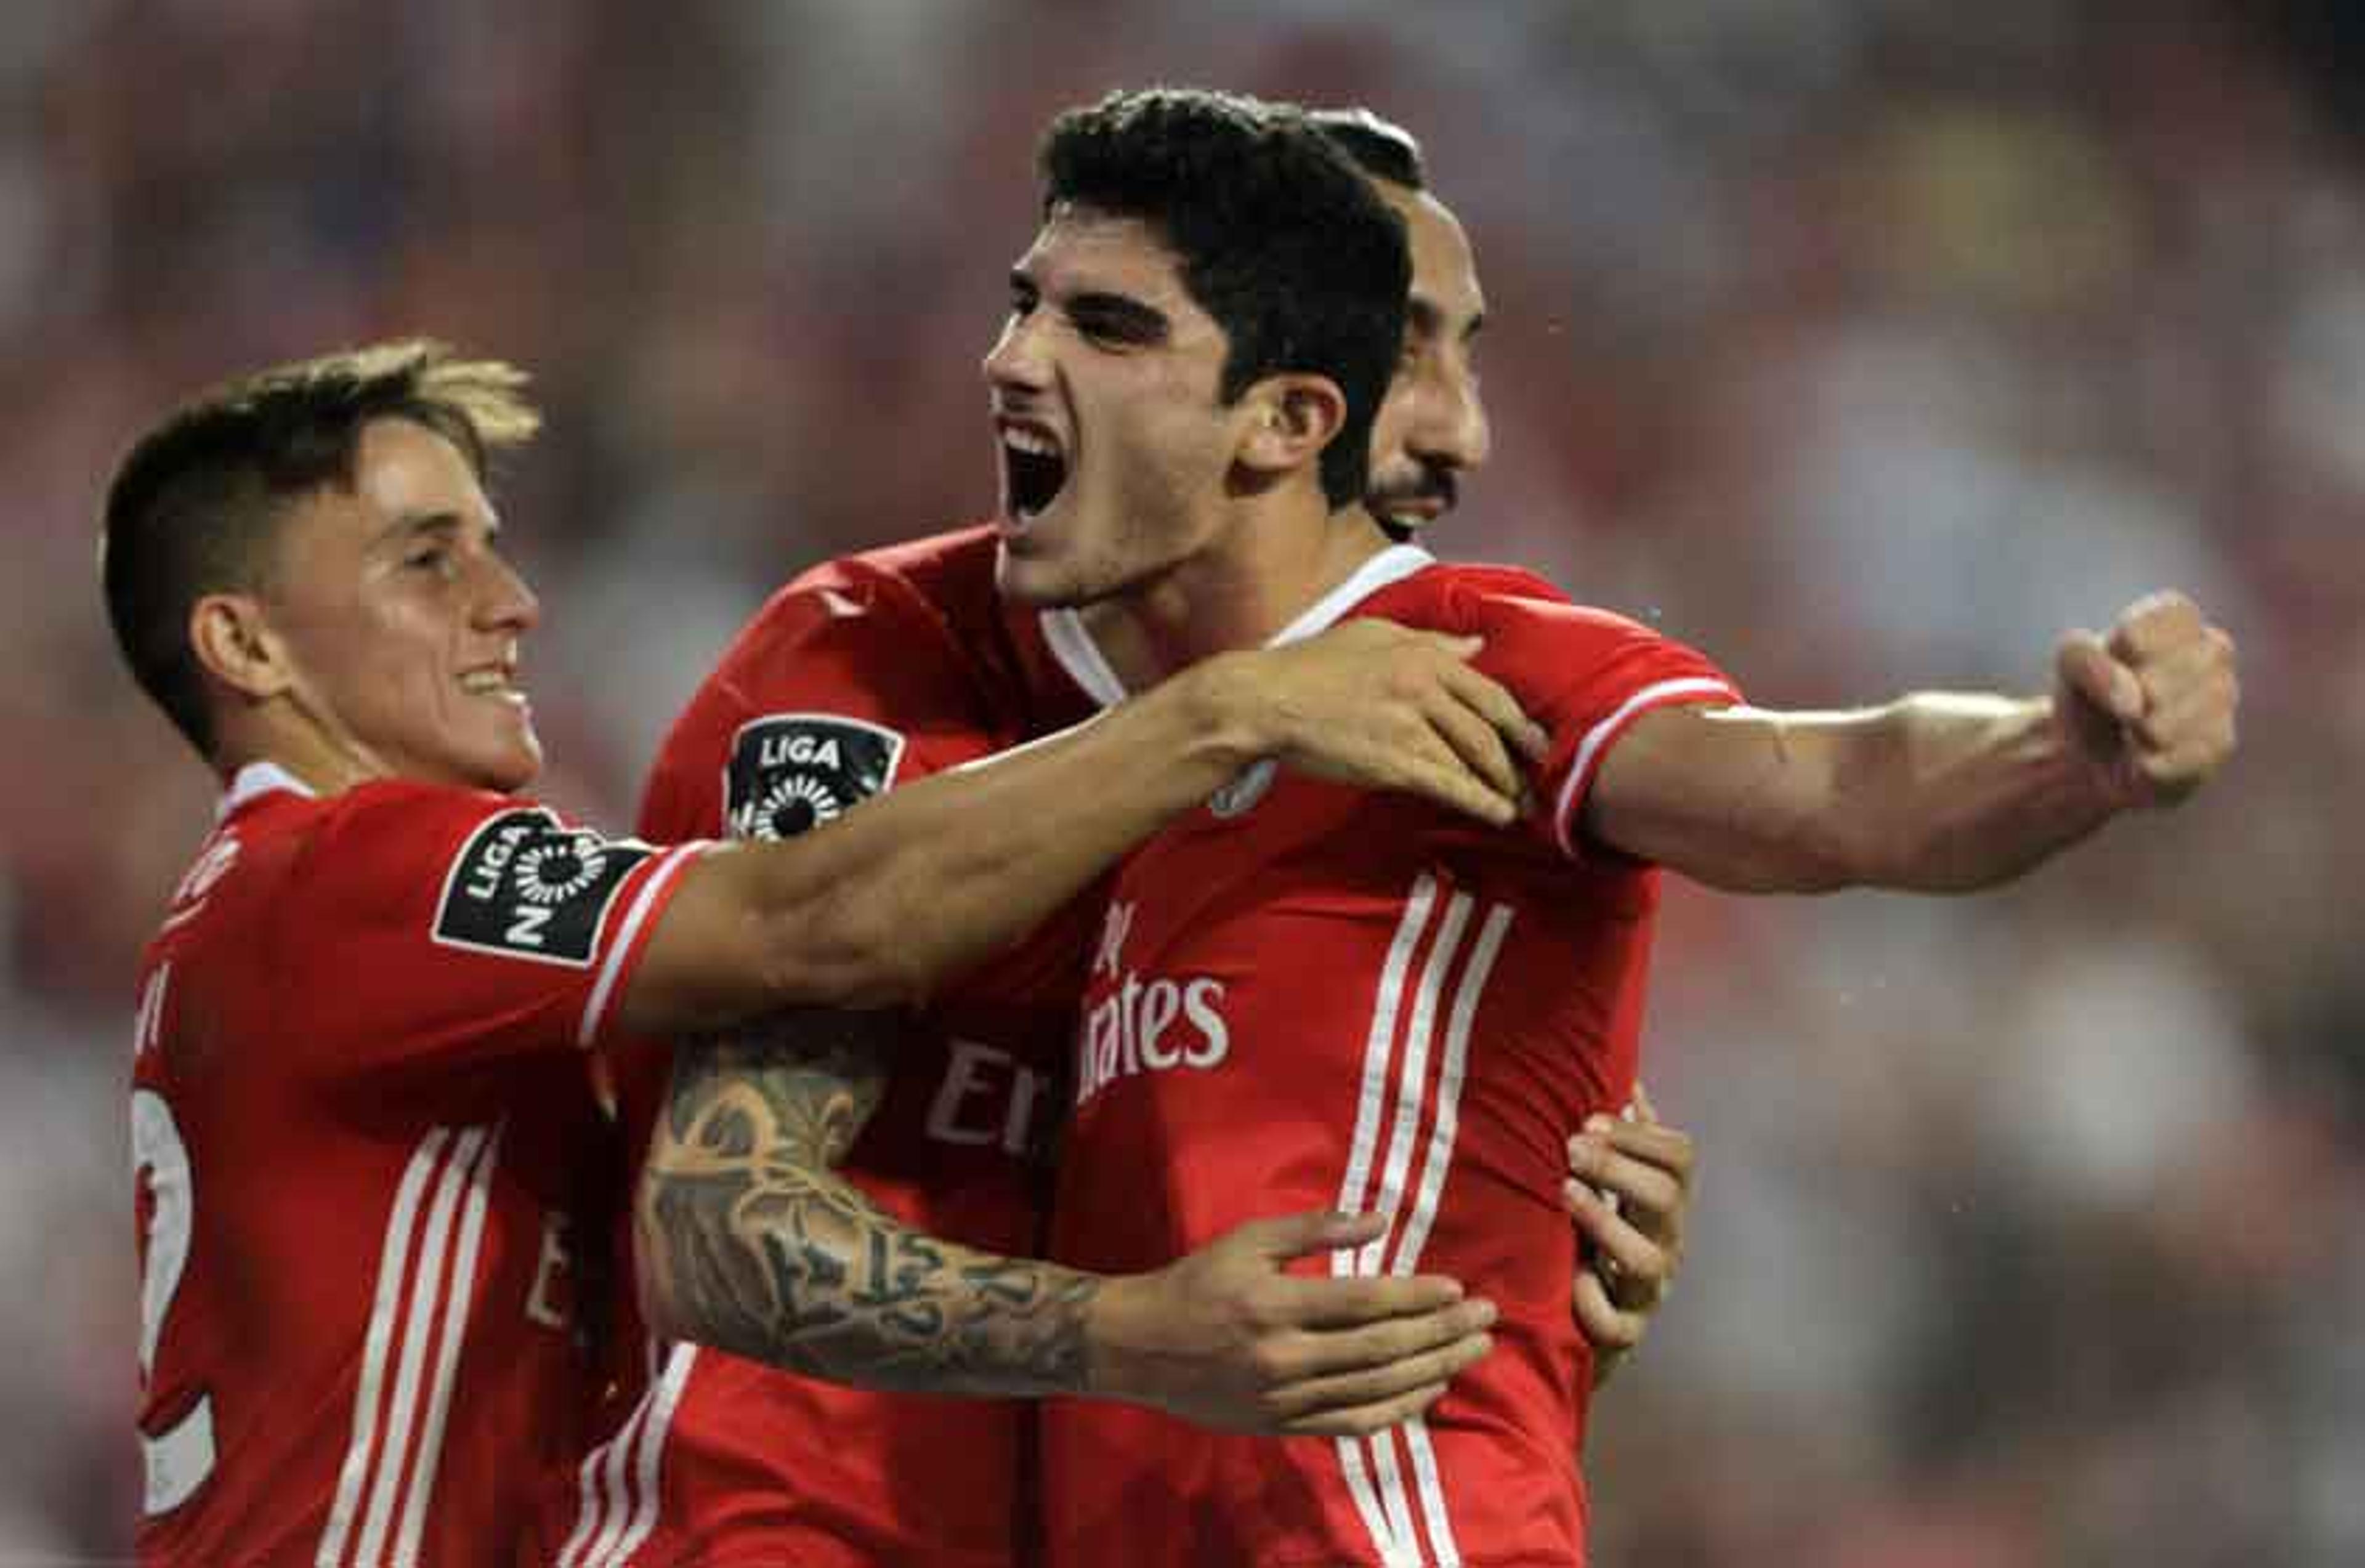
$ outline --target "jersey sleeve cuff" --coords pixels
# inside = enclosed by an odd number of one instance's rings
[[[598,1042],[613,1014],[615,1004],[641,957],[661,913],[678,888],[680,871],[712,846],[712,840],[695,840],[669,849],[644,871],[638,887],[616,922],[578,1027],[577,1044],[588,1049]]]
[[[1690,677],[1660,681],[1637,690],[1581,736],[1554,804],[1554,837],[1562,852],[1571,859],[1580,858],[1576,823],[1593,780],[1612,743],[1639,718],[1659,708],[1716,701],[1741,702],[1739,692],[1724,680],[1710,677]]]

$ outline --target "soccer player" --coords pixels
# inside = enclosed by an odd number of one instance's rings
[[[723,1027],[785,1006],[913,999],[1034,924],[1145,833],[1259,756],[1415,789],[1491,820],[1509,820],[1518,786],[1494,725],[1517,737],[1525,723],[1452,639],[1384,627],[1298,657],[1263,655],[788,845],[666,846],[600,835],[519,796],[541,760],[518,662],[539,606],[499,551],[485,464],[535,428],[515,370],[409,342],[276,368],[205,396],[138,441],[109,485],[102,543],[106,604],[131,672],[227,785],[219,821],[175,893],[140,977],[131,1110],[140,1240],[144,1562],[475,1562],[508,1555],[542,1466],[579,1450],[593,1385],[575,1341],[567,1226],[604,1165],[583,1047]],[[1116,1281],[953,1248],[898,1259],[904,1311],[938,1310],[981,1377],[1015,1367],[1035,1385],[1177,1403],[1227,1425],[1361,1428],[1403,1414],[1483,1346],[1484,1308],[1441,1280],[1325,1297],[1266,1281],[1283,1257],[1356,1229],[1318,1215],[1272,1224],[1143,1278]],[[1316,1387],[1271,1355],[1274,1336],[1335,1379]],[[1243,1301],[1280,1310],[1240,1329]]]
[[[1487,313],[1472,246],[1454,214],[1429,188],[1421,148],[1408,131],[1364,108],[1315,110],[1310,121],[1359,167],[1406,225],[1412,271],[1402,354],[1375,420],[1365,507],[1393,542],[1406,543],[1456,507],[1462,479],[1483,465],[1491,453],[1491,431],[1473,358]],[[1568,1144],[1574,1178],[1564,1185],[1564,1204],[1591,1248],[1590,1264],[1575,1276],[1575,1302],[1578,1323],[1594,1350],[1597,1387],[1639,1344],[1679,1263],[1694,1155],[1688,1136],[1660,1125],[1640,1086],[1629,1116],[1596,1112]]]
[[[625,1066],[621,1100],[634,1148],[663,1126],[644,1193],[652,1225],[643,1250],[657,1324],[678,1334],[644,1405],[565,1488],[548,1549],[560,1564],[1006,1562],[1026,1556],[1026,1406],[889,1397],[773,1370],[859,1376],[861,1316],[840,1302],[826,1318],[751,1310],[667,1267],[673,1255],[764,1257],[767,1238],[813,1222],[863,1227],[888,1245],[901,1226],[1014,1250],[1033,1245],[1043,1197],[1037,1149],[1059,1117],[1059,1063],[1070,1036],[1097,903],[1039,931],[1016,956],[963,980],[886,1040],[784,1037],[727,1063],[708,1054],[670,1086],[646,1056]],[[793,834],[875,794],[1070,722],[1095,705],[1066,675],[1036,613],[1008,611],[995,590],[996,531],[981,527],[827,564],[790,584],[743,632],[676,725],[654,771],[640,826],[651,837]],[[1452,504],[1452,474],[1485,460],[1484,422],[1463,354],[1424,347],[1450,318],[1452,343],[1465,342],[1476,291],[1466,261],[1415,238],[1407,359],[1373,432],[1373,496],[1429,521]],[[1613,1209],[1585,1186],[1571,1196],[1579,1223],[1618,1266],[1605,1277],[1580,1270],[1575,1310],[1607,1364],[1637,1339],[1674,1264],[1690,1164],[1689,1139],[1647,1116],[1588,1132],[1575,1154],[1581,1174],[1624,1201]],[[710,1103],[750,1094],[773,1103],[776,1140],[738,1156],[727,1183],[694,1137]],[[958,1375],[907,1332],[909,1388],[946,1387]],[[760,1226],[734,1226],[743,1197],[779,1193]],[[1303,239],[1323,216],[1319,206],[1275,228]],[[717,1355],[695,1342],[736,1344],[745,1357]],[[958,1486],[936,1483],[946,1464],[958,1464]],[[1285,365],[1246,360],[1244,376]],[[891,1323],[866,1330],[897,1343]],[[841,1294],[873,1292],[855,1276]]]
[[[1918,696],[1862,711],[1784,713],[1751,708],[1703,656],[1512,570],[1445,565],[1387,537],[1360,503],[1360,430],[1401,346],[1384,280],[1348,263],[1397,220],[1342,166],[1318,244],[1278,254],[1249,195],[1274,175],[1281,123],[1200,94],[1126,94],[1057,121],[1045,145],[1046,221],[1014,272],[1012,312],[986,364],[994,424],[1006,444],[1001,588],[1048,612],[1048,644],[1082,688],[1110,702],[1226,650],[1295,640],[1365,613],[1486,636],[1482,659],[1553,733],[1534,816],[1517,829],[1470,828],[1418,806],[1255,768],[1128,857],[1111,888],[1092,962],[1055,1206],[1054,1256],[1090,1268],[1140,1267],[1272,1204],[1321,1201],[1382,1218],[1385,1234],[1327,1260],[1337,1278],[1441,1267],[1483,1285],[1502,1308],[1496,1347],[1424,1415],[1375,1436],[1248,1442],[1140,1410],[1054,1401],[1045,1410],[1046,1523],[1054,1563],[1583,1562],[1586,1502],[1577,1466],[1591,1359],[1565,1310],[1573,1239],[1558,1214],[1565,1133],[1629,1097],[1659,865],[1736,891],[1979,888],[2016,876],[2127,810],[2180,801],[2230,754],[2235,695],[2230,643],[2185,599],[2165,594],[2131,606],[2106,637],[2065,637],[2051,697]],[[1312,368],[1242,384],[1243,348],[1278,335]]]

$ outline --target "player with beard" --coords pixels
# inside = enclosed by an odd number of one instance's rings
[[[1405,224],[1413,267],[1402,353],[1375,423],[1365,507],[1392,541],[1407,543],[1457,506],[1462,479],[1483,465],[1491,453],[1491,431],[1474,358],[1487,312],[1472,245],[1456,216],[1429,187],[1421,147],[1407,129],[1361,107],[1316,111],[1309,117],[1318,130],[1353,161]],[[1634,1350],[1679,1266],[1695,1154],[1689,1137],[1662,1125],[1640,1088],[1625,1116],[1594,1113],[1568,1146],[1574,1178],[1564,1187],[1564,1198],[1590,1248],[1589,1265],[1577,1271],[1575,1294],[1578,1324],[1594,1348],[1596,1385]]]
[[[2102,637],[2066,635],[2049,698],[1924,694],[1844,713],[1756,710],[1701,655],[1513,570],[1448,565],[1386,536],[1351,482],[1356,407],[1375,401],[1401,341],[1341,297],[1362,283],[1333,260],[1355,242],[1342,209],[1285,274],[1247,202],[1256,153],[1211,151],[1213,110],[1196,94],[1127,94],[1057,121],[1044,148],[1045,223],[1014,270],[1013,312],[986,364],[996,429],[1023,454],[1003,536],[1002,590],[1046,610],[1047,644],[1082,687],[1110,702],[1227,650],[1287,643],[1365,614],[1485,636],[1481,660],[1553,734],[1535,784],[1541,809],[1517,830],[1471,829],[1422,808],[1256,768],[1129,857],[1112,886],[1091,966],[1055,1205],[1054,1256],[1090,1268],[1139,1267],[1270,1205],[1321,1201],[1384,1220],[1384,1236],[1329,1255],[1335,1278],[1444,1267],[1499,1303],[1498,1345],[1425,1414],[1373,1437],[1248,1442],[1140,1410],[1054,1400],[1045,1410],[1045,1518],[1054,1563],[1583,1562],[1586,1503],[1578,1468],[1591,1359],[1565,1310],[1573,1242],[1558,1214],[1565,1134],[1629,1096],[1660,866],[1730,890],[1975,890],[2016,877],[2125,811],[2180,801],[2231,754],[2236,696],[2230,641],[2178,595],[2139,600]],[[1321,373],[1241,386],[1237,362],[1273,338],[1306,347]]]

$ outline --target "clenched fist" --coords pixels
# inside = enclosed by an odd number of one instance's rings
[[[2235,748],[2238,689],[2234,643],[2226,632],[2208,622],[2191,599],[2164,591],[2139,599],[2122,613],[2105,639],[2082,630],[2065,636],[2057,648],[2056,707],[2068,734],[2117,807],[2172,805],[2191,795],[2220,767]]]

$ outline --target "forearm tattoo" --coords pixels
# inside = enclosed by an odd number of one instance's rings
[[[642,1261],[672,1324],[702,1342],[794,1371],[889,1390],[978,1394],[1078,1393],[1085,1376],[1084,1314],[1099,1279],[1047,1263],[981,1253],[921,1234],[880,1209],[835,1170],[881,1099],[895,1025],[890,1015],[809,1012],[772,1020],[748,1035],[684,1046],[678,1051],[668,1104],[653,1140],[636,1216]]]

